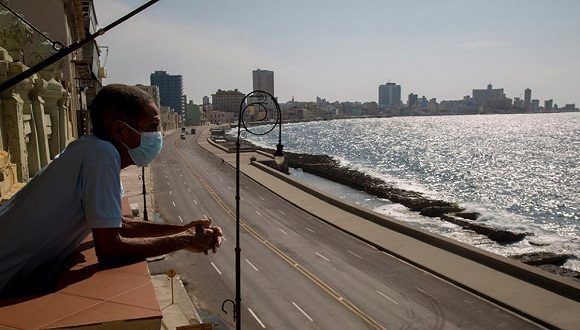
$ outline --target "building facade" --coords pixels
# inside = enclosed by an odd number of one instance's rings
[[[526,88],[524,92],[524,109],[527,111],[531,111],[531,89],[527,88]]]
[[[158,109],[159,108],[161,107],[160,100],[160,96],[159,87],[157,86],[150,86],[139,84],[135,85],[135,86],[143,90],[150,95],[153,99]]]
[[[274,73],[273,71],[257,69],[253,71],[253,90],[261,90],[265,91],[269,93],[273,96],[275,96],[274,91]]]
[[[198,105],[194,104],[192,100],[191,100],[186,104],[185,111],[185,126],[199,126],[202,122],[202,116],[201,107]]]
[[[409,108],[411,108],[415,106],[418,102],[418,95],[413,93],[411,93],[408,95],[407,106]]]
[[[101,86],[99,72],[101,68],[98,59],[98,46],[94,42],[51,65],[16,85],[8,87],[0,93],[0,201],[7,199],[25,183],[45,166],[73,140],[90,130],[87,105]],[[90,32],[90,27],[97,24],[92,1],[86,0],[48,0],[44,1],[20,0],[9,3],[9,7],[38,29],[47,32],[53,40],[69,45],[86,37]],[[25,71],[39,63],[54,53],[53,43],[41,34],[33,30],[21,19],[0,6],[0,81]]]
[[[171,75],[164,71],[156,71],[150,75],[150,81],[151,85],[158,86],[160,95],[160,105],[169,107],[179,114],[183,112],[184,107],[183,98],[183,80],[181,75]]]
[[[492,84],[488,84],[487,89],[472,89],[472,101],[476,104],[484,108],[493,109],[506,109],[511,108],[511,100],[506,97],[503,88],[499,89],[493,89]]]
[[[400,106],[401,102],[401,86],[390,82],[383,85],[379,85],[378,95],[379,100],[378,101],[379,107],[396,107]]]
[[[209,123],[218,125],[226,123],[230,123],[234,122],[234,113],[232,112],[228,112],[216,110],[212,110],[207,113],[206,114],[206,118]]]
[[[212,94],[212,111],[220,111],[234,113],[236,118],[240,110],[240,105],[245,96],[245,95],[236,89],[227,91],[219,89],[215,94]]]

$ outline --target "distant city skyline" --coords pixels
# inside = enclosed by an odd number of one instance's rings
[[[542,101],[552,99],[555,104],[580,104],[580,23],[577,19],[580,9],[579,1],[467,1],[451,0],[434,2],[417,0],[403,3],[388,1],[294,1],[290,3],[261,1],[210,1],[162,0],[144,12],[97,39],[99,44],[109,46],[107,65],[109,76],[104,83],[147,84],[149,73],[160,70],[183,75],[184,93],[196,103],[201,103],[202,97],[221,89],[248,92],[252,89],[252,70],[266,68],[276,73],[276,95],[281,103],[289,100],[314,101],[317,96],[334,101],[377,101],[377,86],[392,81],[400,85],[403,102],[410,93],[439,100],[460,100],[474,89],[483,88],[489,83],[503,88],[507,97],[525,99],[525,88],[531,88],[534,98]],[[100,26],[104,26],[146,1],[144,0],[98,0],[95,5]]]

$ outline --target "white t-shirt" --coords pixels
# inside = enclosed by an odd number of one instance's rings
[[[111,143],[92,136],[83,136],[78,140],[73,142],[47,166],[40,171],[31,181],[9,200],[0,207],[0,292],[13,277],[27,275],[39,267],[49,265],[60,266],[63,260],[75,250],[93,228],[121,227],[121,185],[120,178],[121,162],[119,153]]]

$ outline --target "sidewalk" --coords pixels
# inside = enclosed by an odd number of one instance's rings
[[[128,197],[131,208],[134,212],[134,216],[137,218],[143,219],[144,210],[143,190],[142,172],[142,168],[132,165],[121,171],[121,180],[124,191],[124,197]],[[150,167],[146,166],[145,169],[145,182],[147,194],[146,198],[148,221],[153,221],[155,218],[155,214],[153,202],[153,184]],[[139,211],[136,215],[135,211]]]
[[[201,323],[201,319],[179,276],[173,277],[173,303],[172,296],[171,278],[164,274],[159,275],[151,275],[151,279],[163,317],[162,320],[162,329],[173,329]],[[121,178],[124,190],[124,196],[128,198],[130,204],[136,218],[142,219],[144,213],[144,209],[142,172],[142,168],[135,166],[129,166],[121,172]],[[154,209],[154,188],[151,174],[150,167],[145,167],[145,176],[147,213],[149,221],[157,221],[157,216]]]
[[[172,289],[171,285],[172,279],[163,273],[162,275],[152,275],[151,278],[163,316],[162,321],[162,329],[175,329],[193,324],[197,324],[201,323],[201,319],[181,281],[179,276],[173,277],[173,302],[172,299]]]

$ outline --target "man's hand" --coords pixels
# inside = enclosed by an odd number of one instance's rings
[[[210,226],[211,219],[205,219],[201,220],[193,221],[185,226],[192,226],[188,229],[188,233],[192,236],[192,244],[186,249],[192,252],[200,253],[202,252],[207,255],[209,250],[216,254],[218,248],[221,246],[221,242],[222,232],[220,227]]]
[[[204,219],[194,220],[184,226],[185,228],[189,228],[194,229],[195,227],[200,225],[204,227],[205,228],[209,228],[212,220],[210,220],[212,219],[207,217]]]

